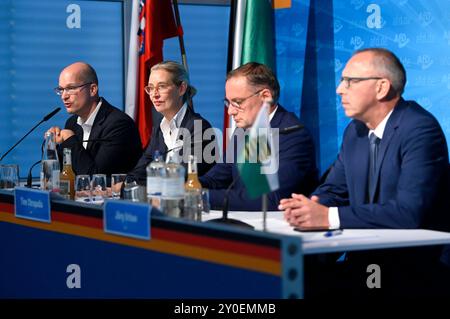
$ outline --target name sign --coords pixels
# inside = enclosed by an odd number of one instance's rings
[[[150,222],[151,206],[149,205],[124,201],[112,200],[107,200],[105,203],[103,212],[104,232],[134,238],[150,240]]]
[[[50,193],[46,191],[22,187],[16,187],[14,191],[15,211],[15,216],[21,218],[22,218],[49,223],[51,222],[50,203]]]

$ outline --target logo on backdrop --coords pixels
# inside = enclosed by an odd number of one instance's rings
[[[399,33],[395,35],[394,42],[397,43],[399,48],[402,48],[406,46],[410,41],[410,40],[405,33]]]
[[[67,28],[72,29],[80,29],[81,27],[81,9],[79,5],[77,4],[69,4],[66,9],[66,13],[71,13],[67,16],[66,20],[66,24]]]
[[[371,13],[367,18],[366,23],[368,28],[371,29],[380,29],[382,28],[382,24],[381,7],[375,4],[371,4],[367,7],[366,11],[367,13]]]

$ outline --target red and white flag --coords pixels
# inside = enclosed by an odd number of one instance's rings
[[[152,105],[148,95],[145,93],[144,88],[147,84],[149,76],[150,68],[163,60],[163,40],[169,38],[183,34],[181,26],[177,26],[174,17],[172,5],[170,0],[134,0],[132,6],[131,33],[130,40],[126,95],[126,113],[133,118],[138,126],[143,147],[145,148],[150,141],[152,128]]]

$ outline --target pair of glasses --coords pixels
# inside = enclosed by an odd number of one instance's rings
[[[351,85],[351,83],[357,83],[362,81],[371,80],[377,80],[384,79],[381,77],[341,77],[340,81],[341,83],[344,82],[344,85],[346,89],[349,89]]]
[[[223,101],[225,106],[225,107],[229,108],[231,105],[239,111],[243,111],[244,109],[242,106],[242,105],[245,101],[258,94],[262,91],[265,90],[263,89],[265,88],[261,89],[249,96],[245,98],[236,100],[229,101],[229,100],[225,98]]]
[[[145,92],[149,95],[152,95],[156,93],[156,91],[161,94],[164,94],[168,92],[170,88],[173,84],[162,83],[156,86],[151,85],[147,86],[144,87]]]
[[[78,93],[81,89],[80,88],[82,88],[87,85],[93,84],[93,82],[88,82],[83,84],[74,86],[69,86],[65,88],[59,87],[54,88],[55,93],[60,96],[65,92],[70,95],[73,95]]]

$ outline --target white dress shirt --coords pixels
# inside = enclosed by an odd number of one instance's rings
[[[160,124],[160,128],[163,134],[164,141],[166,145],[168,150],[178,147],[183,145],[183,141],[177,139],[178,137],[179,129],[186,113],[187,108],[187,104],[185,102],[180,109],[171,120],[167,120],[164,116]],[[167,158],[174,152],[172,151],[167,154]]]
[[[93,112],[91,114],[85,122],[80,118],[82,117],[78,117],[77,122],[77,124],[81,126],[83,130],[83,141],[88,140],[91,132],[91,130],[97,114],[100,108],[102,103],[102,99],[100,99],[100,100]],[[83,142],[83,146],[86,150],[88,142]]]

